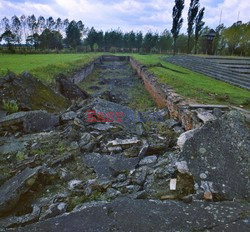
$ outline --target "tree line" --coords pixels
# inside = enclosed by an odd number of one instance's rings
[[[14,16],[9,19],[5,16],[0,23],[0,42],[2,41],[7,45],[10,50],[13,49],[13,45],[18,46],[25,44],[25,47],[32,47],[36,49],[45,50],[53,49],[55,50],[68,49],[83,52],[95,51],[122,52],[161,53],[200,53],[205,52],[204,36],[211,30],[206,26],[203,20],[205,12],[205,8],[200,6],[199,0],[191,0],[189,5],[187,21],[187,33],[180,33],[184,21],[182,14],[184,7],[184,0],[175,0],[175,4],[172,13],[173,23],[170,31],[166,29],[162,33],[158,33],[150,31],[144,34],[140,31],[132,31],[124,33],[120,29],[105,31],[85,27],[82,21],[70,21],[67,19],[48,17],[39,16],[37,19],[34,15],[28,16],[23,15],[20,17]],[[213,44],[213,54],[224,55],[250,55],[250,23],[242,23],[238,22],[227,28],[223,24],[218,26],[215,30],[216,35]]]

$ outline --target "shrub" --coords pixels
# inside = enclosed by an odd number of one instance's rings
[[[11,101],[7,100],[3,100],[3,108],[6,112],[10,114],[18,112],[19,108],[17,102],[14,100],[9,100]]]

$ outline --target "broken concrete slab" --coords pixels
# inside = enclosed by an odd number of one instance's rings
[[[101,113],[104,117],[105,122],[107,119],[112,121],[114,123],[122,125],[122,126],[131,131],[135,133],[136,133],[136,124],[140,122],[143,122],[144,120],[142,116],[139,112],[133,110],[128,107],[115,103],[101,99],[97,98],[96,97],[89,105],[87,110],[91,111],[95,111],[97,114]],[[110,118],[110,113],[112,114]]]
[[[83,230],[88,231],[145,231],[143,232],[158,231],[170,232],[177,231],[204,231],[212,229],[216,231],[216,228],[220,228],[220,231],[227,229],[226,231],[236,231],[229,228],[235,228],[235,222],[241,224],[243,228],[248,228],[249,224],[248,219],[249,204],[242,204],[231,202],[212,203],[200,202],[195,202],[188,204],[178,201],[163,201],[136,200],[129,198],[119,198],[108,204],[95,204],[90,207],[85,207],[81,210],[75,213],[50,219],[44,222],[40,222],[17,230],[28,232],[35,231],[39,232],[52,231],[70,231],[74,232]],[[228,214],[228,217],[223,216]]]
[[[128,158],[121,154],[109,155],[101,155],[97,153],[90,153],[92,154],[85,155],[83,158],[85,164],[90,167],[93,167],[99,178],[105,177],[109,178],[113,176],[119,175],[120,173],[128,171],[135,169],[136,165],[138,164],[139,160],[138,158]]]
[[[59,117],[52,114],[48,113],[45,111],[29,111],[27,112],[20,112],[9,115],[1,119],[0,120],[0,127],[1,129],[11,131],[12,128],[15,132],[15,128],[19,131],[23,131],[27,133],[46,131],[46,130],[50,130],[59,125]]]
[[[27,193],[30,189],[39,179],[39,174],[44,176],[49,175],[51,176],[55,174],[50,171],[50,169],[46,169],[46,168],[41,166],[31,169],[32,168],[27,168],[15,176],[10,179],[6,182],[0,187],[0,216],[9,212],[16,206],[20,199],[23,194]],[[47,182],[49,179],[48,177]]]
[[[141,140],[140,140],[135,137],[134,137],[130,139],[120,139],[116,138],[115,140],[111,141],[110,140],[107,144],[107,147],[113,147],[120,146],[124,149],[128,148],[134,145],[139,145],[141,142]]]
[[[237,199],[249,201],[250,197],[250,163],[249,159],[250,143],[250,130],[243,115],[236,111],[231,111],[220,118],[203,126],[202,128],[196,131],[192,138],[186,141],[180,154],[183,160],[186,160],[190,171],[194,177],[195,181],[200,187],[201,191],[206,192],[212,192],[214,198],[213,200]],[[210,182],[210,189],[205,189],[201,186],[204,181]]]
[[[65,97],[71,100],[75,100],[80,98],[82,99],[86,99],[89,97],[88,93],[87,93],[84,91],[79,87],[68,79],[63,75],[60,75],[56,80],[58,91]]]

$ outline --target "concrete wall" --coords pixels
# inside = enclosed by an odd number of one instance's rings
[[[200,127],[201,123],[194,112],[190,108],[188,103],[179,95],[174,92],[172,88],[157,82],[157,78],[150,72],[148,70],[145,66],[142,65],[134,59],[130,57],[130,63],[133,68],[142,79],[144,83],[145,87],[151,96],[159,107],[167,107],[170,113],[171,118],[177,119],[182,125],[185,130],[189,130]]]

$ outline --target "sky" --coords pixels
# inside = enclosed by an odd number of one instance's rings
[[[37,17],[41,15],[45,17],[51,16],[55,18],[59,17],[63,19],[68,18],[71,20],[82,20],[86,27],[90,27],[94,26],[97,30],[107,30],[119,28],[125,32],[133,30],[136,31],[142,30],[145,34],[148,30],[160,32],[166,29],[171,30],[172,22],[172,9],[174,5],[174,0],[34,0],[0,0],[0,19],[6,16],[10,18],[14,15],[20,16],[23,14],[28,15],[35,14]],[[200,5],[206,7],[204,19],[207,26],[214,28],[219,24],[221,12],[222,12],[221,22],[228,26],[237,21],[239,14],[239,19],[244,22],[250,22],[250,0],[200,0]],[[185,6],[183,14],[184,22],[182,32],[185,32],[187,27],[187,12],[190,4],[190,0],[185,0]]]

